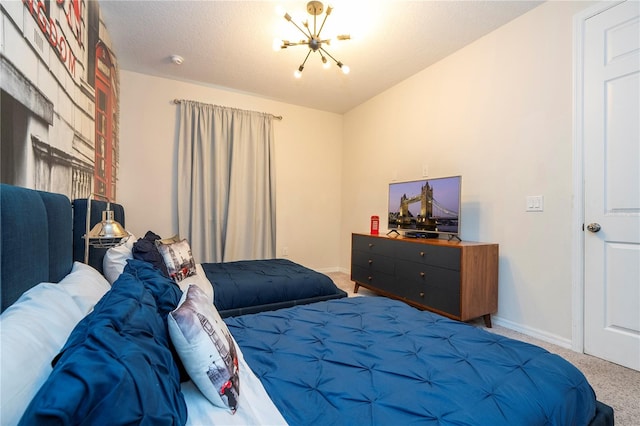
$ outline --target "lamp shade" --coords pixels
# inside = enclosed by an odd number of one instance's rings
[[[128,232],[123,228],[121,224],[114,220],[114,211],[110,210],[106,210],[102,212],[102,221],[96,224],[91,230],[88,235],[88,239],[121,239],[129,236]]]
[[[111,204],[108,198],[102,195],[92,193],[87,200],[86,227],[85,235],[83,237],[85,241],[85,257],[84,255],[85,263],[89,264],[89,247],[100,248],[111,248],[122,244],[126,242],[130,236],[123,226],[114,219],[114,211],[110,209]],[[96,224],[93,228],[90,228],[92,198],[95,196],[103,198],[107,201],[106,209],[102,211],[102,220]]]

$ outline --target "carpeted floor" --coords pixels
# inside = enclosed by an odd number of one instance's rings
[[[471,324],[498,334],[537,345],[561,356],[581,370],[590,383],[600,401],[614,408],[615,426],[640,426],[640,371],[635,371],[595,357],[579,353],[539,340],[518,332],[496,325],[490,329],[485,328],[481,320]],[[328,274],[338,287],[349,293],[349,297],[358,296],[376,296],[373,292],[361,287],[357,295],[353,293],[354,285],[348,274],[337,272]]]

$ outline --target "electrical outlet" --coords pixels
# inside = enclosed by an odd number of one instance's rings
[[[422,176],[424,177],[428,177],[428,166],[427,164],[423,164],[422,167]]]
[[[544,197],[540,195],[536,196],[527,196],[526,199],[526,211],[529,212],[540,212],[544,211]]]
[[[287,248],[286,246],[282,248],[282,255],[283,257],[287,257],[288,255],[288,246]]]

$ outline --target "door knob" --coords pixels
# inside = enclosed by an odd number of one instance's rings
[[[596,233],[601,230],[601,228],[600,224],[596,223],[591,223],[587,225],[587,230],[593,233]]]

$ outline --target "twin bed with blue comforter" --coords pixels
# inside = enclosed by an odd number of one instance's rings
[[[71,260],[71,248],[53,253],[32,241],[19,218],[37,211],[44,215],[31,222],[48,223],[49,215],[59,217],[67,227],[68,198],[54,195],[57,210],[48,209],[48,194],[2,185],[1,190],[2,271],[2,298],[14,298],[0,317],[2,361],[1,424],[187,424],[289,424],[294,425],[359,424],[382,425],[411,424],[466,425],[613,425],[613,410],[598,401],[583,373],[565,360],[538,347],[504,337],[381,297],[342,298],[228,317],[224,320],[238,348],[240,391],[237,411],[232,414],[207,400],[189,378],[168,330],[167,318],[185,296],[179,287],[147,262],[131,259],[112,286],[92,268]],[[29,264],[21,255],[47,264],[21,274],[15,268]],[[65,269],[63,276],[50,276],[50,270],[57,273]]]
[[[214,302],[222,317],[234,316],[271,310],[322,301],[346,297],[347,293],[337,287],[329,277],[286,259],[240,261],[221,263],[206,263],[201,265],[205,274],[214,287]]]

